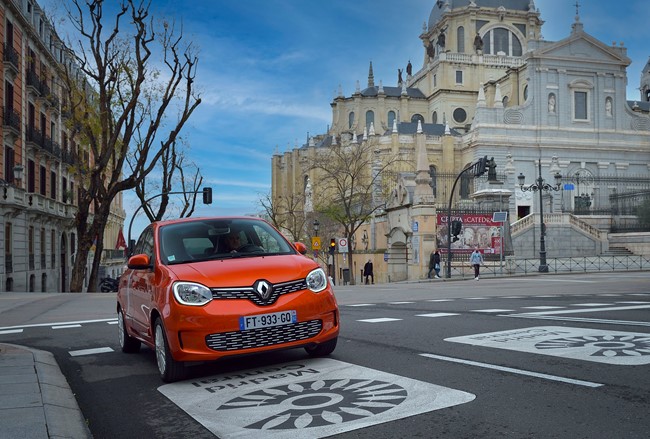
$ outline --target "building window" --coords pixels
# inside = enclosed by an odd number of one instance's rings
[[[422,115],[418,114],[414,114],[411,119],[412,124],[413,123],[417,123],[419,121],[422,123],[424,123],[424,118]]]
[[[13,251],[13,247],[12,242],[13,242],[12,235],[12,223],[6,221],[5,226],[4,238],[5,256],[5,273],[9,273],[13,272],[12,255]]]
[[[374,124],[374,113],[372,110],[368,110],[366,113],[366,128],[368,128],[369,129],[371,124]]]
[[[45,228],[41,228],[40,235],[40,263],[41,269],[46,269],[46,233]]]
[[[53,228],[51,231],[51,268],[55,268],[56,266],[56,248],[55,244],[56,240],[56,232]]]
[[[462,84],[463,82],[463,71],[457,70],[456,73],[456,84]]]
[[[437,74],[434,74],[433,77],[433,86],[434,88],[437,87]]]
[[[496,27],[485,33],[483,37],[484,47],[484,53],[497,55],[502,54],[506,56],[522,56],[523,52],[521,43],[518,37],[511,31],[505,28]]]
[[[40,194],[43,196],[47,195],[46,194],[46,169],[44,166],[40,166]]]
[[[51,171],[50,182],[50,198],[56,200],[57,196],[57,179],[55,171]]]
[[[434,111],[432,115],[432,122],[433,124],[437,124],[438,122],[438,115],[436,111]]]
[[[34,246],[34,227],[30,226],[28,230],[28,261],[29,269],[32,270],[35,268],[35,264],[34,259],[35,259]]]
[[[456,122],[459,123],[464,123],[467,119],[467,114],[465,110],[461,108],[456,108],[453,113],[453,117]]]
[[[523,93],[524,101],[527,101],[528,99],[528,86],[527,84],[524,88]]]
[[[354,112],[350,112],[349,115],[349,128],[351,129],[353,127],[354,123]]]
[[[35,182],[36,178],[35,173],[35,163],[32,159],[28,159],[27,174],[27,184],[28,184],[27,188],[28,192],[32,193],[35,192]]]
[[[396,117],[396,113],[393,111],[389,111],[388,114],[388,126],[391,130]]]
[[[430,187],[431,185],[433,195],[436,196],[437,194],[437,172],[435,166],[430,165],[429,168],[429,173],[431,178]]]
[[[6,146],[4,151],[5,155],[4,160],[4,178],[8,183],[12,183],[14,180],[14,171],[15,161],[14,152],[13,148],[9,147],[10,146]]]
[[[585,91],[574,91],[574,120],[578,120],[585,121],[589,119],[588,110],[588,93]]]
[[[461,26],[457,28],[457,49],[458,53],[464,53],[465,51],[464,47],[465,47],[464,41],[465,37],[464,27]]]

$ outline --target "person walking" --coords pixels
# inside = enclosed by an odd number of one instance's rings
[[[365,284],[368,285],[369,283],[369,277],[373,285],[374,283],[373,264],[370,259],[369,259],[364,266],[363,273],[364,278],[365,276]]]
[[[435,277],[436,279],[440,279],[441,259],[438,249],[432,254],[433,260],[433,270],[435,270]]]
[[[483,264],[483,257],[478,248],[477,246],[470,256],[470,263],[474,268],[475,280],[477,281],[479,280],[480,268],[481,264]]]

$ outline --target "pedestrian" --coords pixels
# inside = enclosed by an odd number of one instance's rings
[[[369,283],[369,278],[371,281],[373,285],[374,283],[373,264],[370,259],[369,259],[364,266],[363,273],[364,278],[365,276],[365,284],[368,285]]]
[[[440,255],[438,250],[435,251],[430,254],[429,267],[427,278],[431,280],[431,275],[434,270],[435,272],[435,278],[440,278],[439,274],[440,272],[440,264],[441,260]]]
[[[481,264],[483,264],[483,257],[478,248],[477,246],[474,251],[472,253],[470,257],[470,263],[474,268],[475,280],[477,281],[479,280],[480,268]]]

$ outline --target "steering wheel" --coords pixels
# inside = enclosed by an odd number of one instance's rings
[[[260,247],[253,244],[245,244],[236,249],[237,252],[248,253],[260,253],[264,252],[264,249]]]

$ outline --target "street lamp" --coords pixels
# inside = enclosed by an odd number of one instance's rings
[[[538,162],[538,174],[537,183],[525,187],[525,177],[522,172],[519,174],[518,179],[520,189],[525,192],[530,191],[535,192],[539,192],[540,214],[541,229],[540,236],[540,248],[539,255],[540,259],[539,272],[543,272],[545,273],[549,271],[546,261],[545,238],[546,227],[545,226],[543,212],[543,191],[559,191],[560,189],[562,176],[559,172],[554,174],[555,185],[553,186],[545,182],[546,181],[542,178],[541,167],[541,159]]]

